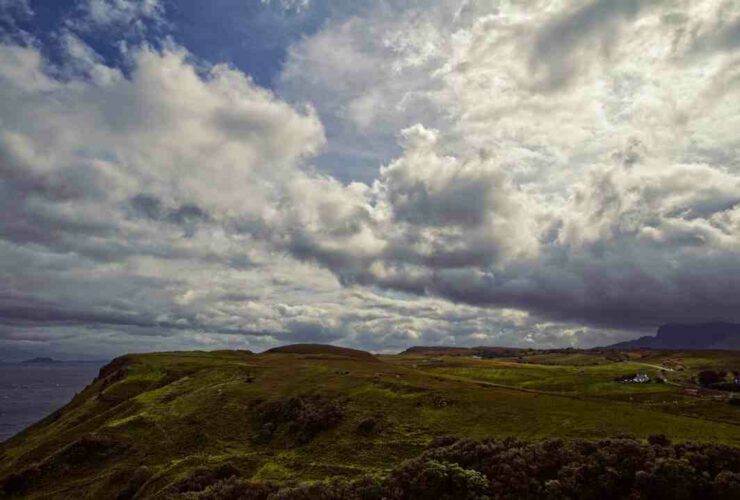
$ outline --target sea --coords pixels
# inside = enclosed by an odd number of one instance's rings
[[[92,382],[105,362],[69,362],[14,364],[6,363],[0,364],[0,442],[4,441],[68,403],[79,392]]]

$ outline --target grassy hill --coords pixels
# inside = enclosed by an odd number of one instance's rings
[[[156,498],[173,496],[220,476],[234,475],[254,481],[289,483],[384,473],[423,452],[433,440],[446,436],[476,439],[513,437],[534,440],[551,437],[596,439],[628,434],[640,439],[660,433],[675,441],[692,441],[740,446],[740,407],[728,404],[728,391],[691,390],[693,377],[704,368],[731,370],[740,367],[739,354],[726,352],[605,353],[594,352],[550,353],[524,352],[517,358],[488,359],[417,351],[395,356],[375,356],[358,351],[318,346],[295,346],[257,355],[244,351],[155,353],[122,356],[100,370],[100,376],[66,406],[0,446],[0,479],[7,495],[22,498]],[[635,371],[665,375],[669,383],[640,385],[615,382],[615,377]]]

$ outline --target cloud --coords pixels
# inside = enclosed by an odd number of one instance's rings
[[[309,8],[311,4],[311,0],[260,0],[262,4],[267,5],[275,5],[280,9],[285,12],[300,12]]]
[[[340,275],[354,276],[382,255],[387,244],[381,234],[391,224],[393,211],[413,213],[413,206],[389,199],[380,192],[387,186],[396,194],[414,191],[406,179],[411,163],[438,156],[433,143],[425,144],[412,136],[433,134],[421,128],[406,133],[408,157],[391,166],[377,188],[358,183],[347,186],[311,170],[304,161],[324,148],[324,132],[312,108],[294,109],[235,70],[219,65],[202,74],[187,62],[187,53],[181,49],[159,51],[144,47],[132,53],[130,77],[108,67],[108,78],[89,78],[107,68],[72,37],[69,61],[84,61],[62,80],[47,75],[45,60],[36,49],[7,45],[0,48],[2,131],[0,135],[0,200],[2,237],[0,241],[0,322],[5,353],[26,349],[98,353],[207,345],[264,348],[282,341],[332,341],[384,350],[404,348],[409,342],[456,342],[456,329],[476,342],[498,335],[499,313],[418,297],[393,298],[340,285],[332,273],[313,264],[317,262]],[[478,211],[481,200],[451,217],[472,231],[466,210]],[[437,171],[465,169],[463,163],[438,157]],[[403,232],[396,235],[396,253],[403,249]],[[472,214],[474,225],[485,223],[485,216]],[[434,197],[441,187],[425,186]],[[409,215],[409,228],[419,222]],[[449,221],[441,214],[438,225]]]
[[[222,327],[178,303],[179,289],[199,274],[198,269],[245,267],[239,262],[252,262],[245,239],[227,235],[227,221],[261,217],[280,203],[284,177],[290,179],[296,162],[305,155],[314,154],[324,142],[322,128],[309,108],[298,113],[249,81],[243,74],[218,65],[202,77],[185,60],[185,51],[156,51],[144,48],[132,55],[135,69],[130,79],[119,74],[107,79],[54,80],[45,74],[42,59],[35,49],[4,45],[0,51],[2,88],[0,98],[3,120],[0,151],[4,275],[14,274],[14,266],[22,262],[36,269],[5,283],[9,294],[29,294],[31,306],[12,306],[1,317],[43,323],[73,322],[77,324],[125,325],[158,329],[186,328],[241,332],[261,331],[259,327],[231,323]],[[119,296],[132,294],[130,305],[115,305]],[[90,57],[86,69],[93,72],[100,63]],[[190,267],[187,278],[175,274]],[[38,308],[41,299],[51,305]],[[68,261],[61,269],[55,263]]]
[[[14,18],[17,16],[25,19],[29,19],[33,17],[35,13],[30,4],[29,0],[0,0],[0,19],[2,22],[9,23],[13,28],[15,25]]]
[[[259,349],[283,342],[316,340],[387,351],[415,344],[597,345],[651,331],[664,321],[739,320],[740,264],[740,135],[737,60],[732,44],[704,42],[727,5],[720,2],[635,4],[594,1],[575,8],[542,0],[523,5],[482,2],[396,3],[365,7],[360,14],[330,18],[322,29],[292,46],[275,92],[260,87],[237,68],[200,62],[175,42],[133,45],[124,55],[126,71],[110,66],[71,28],[59,35],[64,60],[53,67],[34,45],[0,44],[0,335],[2,348],[44,342],[48,349],[87,345],[100,350],[181,346],[238,346]],[[697,47],[714,47],[697,56]]]
[[[623,328],[647,328],[669,320],[738,319],[736,297],[739,260],[736,220],[739,170],[731,155],[738,149],[737,99],[736,56],[730,43],[703,59],[695,56],[696,43],[684,40],[689,29],[700,35],[723,19],[723,41],[734,33],[731,2],[642,3],[593,1],[574,8],[543,1],[521,7],[470,2],[456,12],[442,1],[424,12],[411,8],[336,23],[295,46],[286,65],[281,90],[290,100],[311,99],[321,116],[329,117],[329,149],[342,150],[345,142],[375,143],[379,150],[395,152],[375,181],[371,208],[373,233],[382,241],[378,253],[351,262],[362,262],[353,270],[346,255],[327,264],[347,282],[440,296],[453,301],[492,307],[511,307],[556,320]],[[399,152],[386,141],[405,128]],[[327,46],[342,46],[341,57],[322,57]]]
[[[530,66],[536,71],[543,67],[545,72],[542,84],[551,90],[567,84],[572,78],[584,75],[584,69],[578,64],[595,58],[589,52],[597,51],[607,60],[618,35],[621,24],[634,20],[649,4],[635,0],[627,0],[616,2],[605,0],[595,0],[556,16],[539,29],[530,58]]]
[[[35,15],[33,8],[31,7],[30,0],[0,0],[0,40],[5,40],[26,43],[32,41],[32,37],[29,33],[22,29],[20,25],[32,21]]]
[[[147,20],[158,22],[163,22],[164,6],[160,0],[81,0],[80,7],[83,14],[81,23],[96,29],[103,29],[113,27],[126,27],[138,30],[143,29],[143,22]]]

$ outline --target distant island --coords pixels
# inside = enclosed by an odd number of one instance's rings
[[[36,357],[34,358],[22,361],[22,364],[52,364],[61,363],[61,361],[48,357]]]
[[[659,327],[656,336],[644,336],[637,339],[618,343],[605,347],[605,349],[619,350],[642,349],[667,350],[740,350],[740,324],[721,322],[712,322],[699,324],[667,324]]]

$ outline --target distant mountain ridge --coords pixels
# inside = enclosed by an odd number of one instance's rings
[[[700,350],[740,350],[740,324],[721,322],[698,324],[667,324],[659,327],[656,336],[645,336],[634,340],[617,343],[606,347],[606,349],[622,350],[627,349],[636,349],[677,350],[681,349]]]

